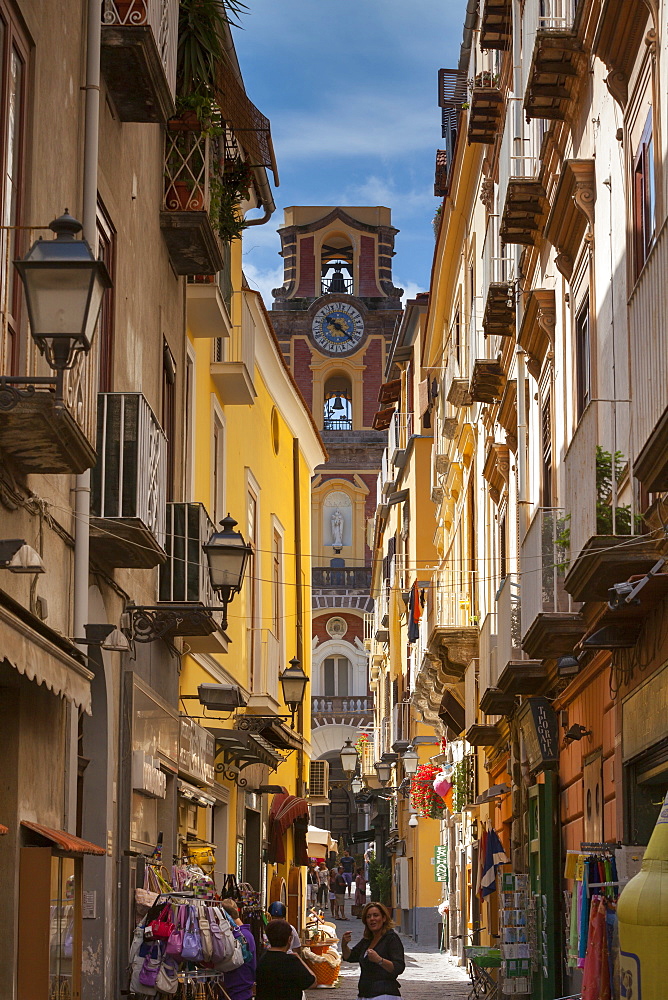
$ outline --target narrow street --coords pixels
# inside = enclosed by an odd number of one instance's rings
[[[426,994],[430,995],[437,990],[440,1000],[466,1000],[470,987],[469,979],[464,970],[452,964],[445,955],[440,953],[433,947],[415,943],[409,936],[401,935],[405,950],[406,966],[405,972],[400,978],[401,992],[404,1000],[421,1000]],[[359,975],[359,966],[342,962],[338,996],[343,1000],[354,1000],[358,997],[357,986]],[[363,929],[361,920],[350,916],[351,901],[346,897],[346,921],[336,920],[337,934],[340,940],[347,929],[352,931],[352,945],[361,937]]]

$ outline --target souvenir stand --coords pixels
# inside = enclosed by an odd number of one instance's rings
[[[263,916],[258,894],[248,885],[237,885],[234,875],[226,875],[219,895],[210,875],[192,863],[176,864],[170,872],[157,860],[146,860],[143,887],[135,889],[135,905],[138,919],[130,949],[128,974],[129,980],[128,995],[135,998],[172,996],[180,1000],[225,1000],[225,973],[240,967],[250,954],[248,944],[236,925],[219,904],[221,899],[233,898],[241,908],[249,909],[258,926],[254,932],[261,943]]]
[[[529,898],[529,876],[525,874],[502,873],[497,876],[497,882],[499,905],[499,921],[501,968],[501,990],[503,995],[526,995],[531,992],[533,967],[536,957],[536,925],[534,904]]]
[[[336,934],[336,926],[332,923],[325,921],[323,912],[312,909],[308,915],[303,937],[302,957],[316,978],[317,982],[316,988],[331,988],[337,983],[341,964],[341,956],[335,947],[338,942],[338,938]]]

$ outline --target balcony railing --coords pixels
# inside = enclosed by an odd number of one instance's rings
[[[146,398],[140,393],[102,393],[98,398],[97,463],[92,472],[91,519],[91,551],[109,566],[144,568],[157,565],[164,560],[166,517],[166,437]]]
[[[360,760],[360,771],[362,778],[371,776],[376,778],[376,772],[374,766],[375,761],[379,759],[378,749],[379,747],[378,728],[365,730],[370,739],[361,745]]]
[[[497,620],[496,609],[486,615],[482,625],[480,635],[478,690],[481,697],[488,688],[495,687],[498,678],[497,661]]]
[[[352,418],[325,418],[323,424],[323,429],[330,431],[348,431],[353,429]]]
[[[409,702],[401,702],[393,705],[391,721],[392,725],[391,738],[391,749],[398,744],[409,744],[412,738],[411,725],[411,707]]]
[[[177,0],[102,0],[101,9],[102,27],[101,68],[117,113],[122,121],[137,122],[165,122],[174,113],[179,5]]]
[[[216,528],[202,503],[193,503],[169,502],[166,508],[166,544],[167,561],[160,567],[159,601],[175,603],[198,603],[210,606],[217,605],[222,606],[212,587],[207,561],[202,548]]]
[[[536,513],[520,548],[521,612],[522,638],[539,613],[546,612],[569,612],[573,610],[572,600],[563,587],[568,560],[567,522],[564,510],[553,508],[539,508]]]
[[[385,642],[389,641],[389,587],[384,586],[375,601],[374,614],[374,639],[378,642]]]
[[[314,567],[312,571],[312,587],[317,588],[329,588],[349,590],[361,590],[368,592],[371,582],[371,567],[344,567],[340,568],[328,567]]]
[[[337,724],[359,726],[365,726],[373,723],[373,698],[368,696],[314,696],[311,700],[312,713],[314,726]]]
[[[577,0],[542,0],[539,11],[538,20],[538,31],[568,31],[572,29],[577,7]]]
[[[231,312],[232,293],[231,264],[231,253],[229,243],[221,245],[223,268],[215,275],[189,275],[187,281],[187,315],[189,332],[193,338],[228,338],[232,333]]]
[[[491,284],[506,284],[512,280],[514,269],[514,259],[507,247],[501,244],[499,232],[500,219],[497,213],[488,217],[483,250],[483,289],[485,293]]]
[[[214,275],[225,268],[220,243],[215,233],[210,216],[212,179],[216,174],[216,183],[222,183],[219,178],[222,160],[220,139],[212,140],[196,126],[175,120],[166,131],[166,138],[163,209],[161,213],[161,226],[173,267],[179,275]]]
[[[354,295],[354,279],[340,274],[335,275],[321,280],[321,294],[333,294],[344,293]]]
[[[470,105],[468,129],[468,142],[492,143],[502,122],[504,100],[500,85],[501,59],[499,52],[495,49],[483,51],[474,46],[472,76],[467,83],[470,93]]]
[[[407,413],[395,412],[392,416],[388,432],[388,448],[390,461],[395,465],[403,463],[408,443],[413,434],[413,413]]]
[[[521,648],[521,607],[520,588],[515,574],[508,574],[502,582],[497,595],[497,660],[499,675],[508,662],[520,660],[525,658]]]
[[[255,350],[256,330],[254,318],[245,295],[243,296],[241,322],[232,327],[230,337],[219,342],[220,351],[211,365],[211,376],[222,400],[228,405],[251,405],[257,394],[254,383],[255,365]]]
[[[377,759],[385,753],[391,753],[392,734],[391,717],[382,717],[379,731],[379,742],[378,751],[379,755]]]
[[[373,612],[365,612],[364,617],[364,639],[365,645],[369,650],[374,634],[374,616]]]

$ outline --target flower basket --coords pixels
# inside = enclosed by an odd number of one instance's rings
[[[411,804],[420,817],[438,819],[442,818],[445,812],[445,803],[435,791],[433,785],[434,780],[440,769],[430,762],[419,765],[415,776],[411,779]]]

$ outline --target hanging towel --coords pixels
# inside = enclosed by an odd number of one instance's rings
[[[580,915],[579,925],[580,931],[578,955],[578,968],[583,968],[586,953],[588,933],[590,900],[588,887],[589,883],[589,867],[586,861],[583,868],[583,876],[581,896]]]
[[[578,951],[578,916],[579,898],[578,883],[575,883],[572,895],[570,915],[568,958],[567,963],[569,968],[573,968],[577,967]]]
[[[416,580],[411,589],[408,608],[409,612],[408,619],[408,641],[412,643],[417,641],[419,634],[419,624],[422,612],[419,596],[419,590]]]
[[[483,899],[496,890],[496,866],[508,862],[508,859],[503,849],[503,846],[495,830],[491,829],[488,833],[485,854],[485,864],[481,882],[481,893]]]
[[[476,890],[476,894],[482,903],[483,900],[482,885],[482,880],[484,871],[486,852],[487,838],[488,834],[486,829],[484,828],[479,842],[478,859],[478,866]]]

